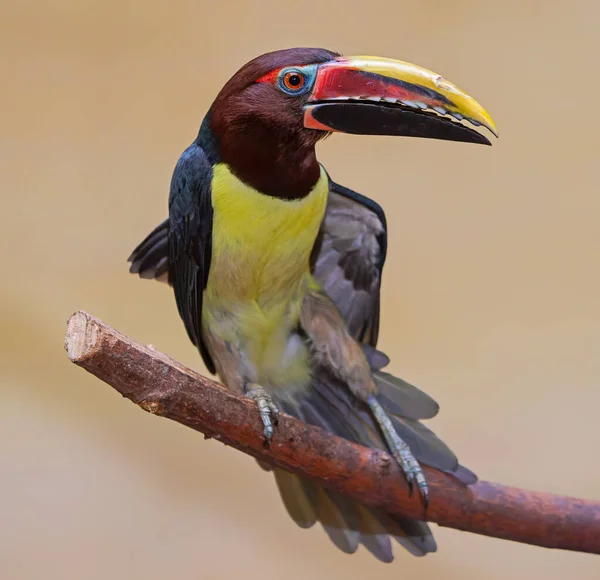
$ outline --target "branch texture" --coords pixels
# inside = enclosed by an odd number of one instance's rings
[[[174,420],[261,460],[317,480],[324,485],[353,497],[368,505],[396,514],[435,522],[442,526],[534,545],[600,554],[600,502],[534,492],[482,481],[467,487],[444,473],[424,467],[431,494],[426,514],[416,495],[409,498],[407,484],[393,459],[385,452],[360,446],[283,414],[269,448],[263,445],[262,424],[255,406],[250,400],[229,394],[223,386],[188,369],[160,352],[136,343],[87,313],[78,311],[69,319],[65,343],[70,360],[96,376],[148,412]]]

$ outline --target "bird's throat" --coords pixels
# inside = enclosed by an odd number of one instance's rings
[[[301,199],[309,195],[315,186],[321,175],[321,169],[316,157],[315,146],[317,140],[310,134],[319,132],[305,131],[291,132],[283,127],[275,126],[267,126],[257,123],[247,125],[243,124],[228,126],[227,131],[219,131],[215,138],[219,161],[228,165],[234,175],[248,186],[264,194],[283,199],[294,200]]]

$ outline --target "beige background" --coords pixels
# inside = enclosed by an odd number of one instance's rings
[[[399,550],[394,565],[379,564],[363,550],[351,557],[335,550],[321,529],[299,530],[286,516],[269,475],[258,470],[252,460],[171,422],[147,415],[68,362],[62,346],[66,318],[83,307],[125,332],[201,370],[201,361],[185,336],[169,289],[128,275],[125,259],[136,243],[166,215],[168,185],[176,158],[192,139],[218,88],[247,60],[270,49],[306,45],[406,59],[442,73],[481,101],[497,121],[502,137],[490,148],[420,140],[335,136],[320,146],[320,156],[334,177],[383,203],[390,223],[390,253],[384,278],[381,347],[393,357],[391,369],[437,397],[443,410],[431,425],[481,477],[534,489],[600,499],[599,427],[600,325],[600,174],[598,160],[599,29],[600,7],[596,1],[333,1],[174,2],[65,0],[56,2],[3,0],[0,21],[0,155],[2,283],[0,289],[0,576],[4,579],[273,579],[409,578],[434,579],[600,579],[599,557],[547,550],[436,528],[439,553],[418,560]]]

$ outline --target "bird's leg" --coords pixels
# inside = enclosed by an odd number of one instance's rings
[[[312,343],[315,354],[319,362],[324,365],[339,379],[344,382],[356,397],[367,405],[380,429],[392,455],[401,468],[406,478],[411,495],[415,482],[424,500],[426,506],[428,501],[428,486],[422,469],[407,443],[403,441],[394,428],[392,423],[376,397],[377,388],[372,376],[370,367],[361,345],[349,334],[345,323],[336,306],[327,295],[322,292],[314,290],[308,293],[303,302],[301,314],[301,324]]]
[[[428,504],[428,486],[422,468],[412,453],[407,443],[398,435],[384,409],[374,395],[369,395],[366,402],[381,429],[392,454],[404,473],[409,487],[409,494],[412,495],[414,482],[422,495],[426,508]]]
[[[263,387],[254,383],[248,383],[246,386],[246,396],[254,400],[257,404],[264,427],[263,433],[268,444],[270,442],[274,434],[274,425],[278,425],[279,415],[279,410]]]
[[[247,361],[238,345],[230,343],[208,330],[205,335],[206,342],[213,357],[219,378],[229,391],[244,395],[256,402],[264,427],[264,435],[267,443],[270,443],[274,433],[274,426],[278,424],[279,410],[263,387],[256,382],[257,378],[251,366]]]

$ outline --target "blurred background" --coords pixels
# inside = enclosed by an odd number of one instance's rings
[[[60,0],[4,2],[0,22],[0,156],[2,281],[0,288],[0,574],[3,579],[232,579],[397,579],[599,579],[600,558],[515,544],[434,526],[440,551],[420,560],[397,548],[393,565],[379,564],[362,547],[353,557],[337,552],[320,527],[302,531],[287,517],[270,475],[259,470],[252,459],[172,422],[142,412],[103,383],[69,363],[63,348],[64,326],[71,312],[83,308],[139,341],[150,344],[200,371],[204,369],[178,318],[172,293],[166,286],[129,275],[126,258],[137,243],[166,216],[168,187],[177,157],[194,138],[204,114],[220,87],[246,61],[269,50],[301,45],[399,58],[436,70],[478,99],[494,117],[502,136],[490,148],[425,140],[337,135],[320,145],[320,158],[334,178],[374,198],[385,207],[390,225],[388,262],[384,273],[381,348],[392,357],[391,371],[420,386],[441,403],[441,413],[429,424],[481,478],[543,491],[600,499],[600,463],[594,460],[600,440],[600,270],[599,119],[593,111],[600,86],[598,71],[600,5],[596,2],[385,0],[368,4],[342,0],[190,2]]]

